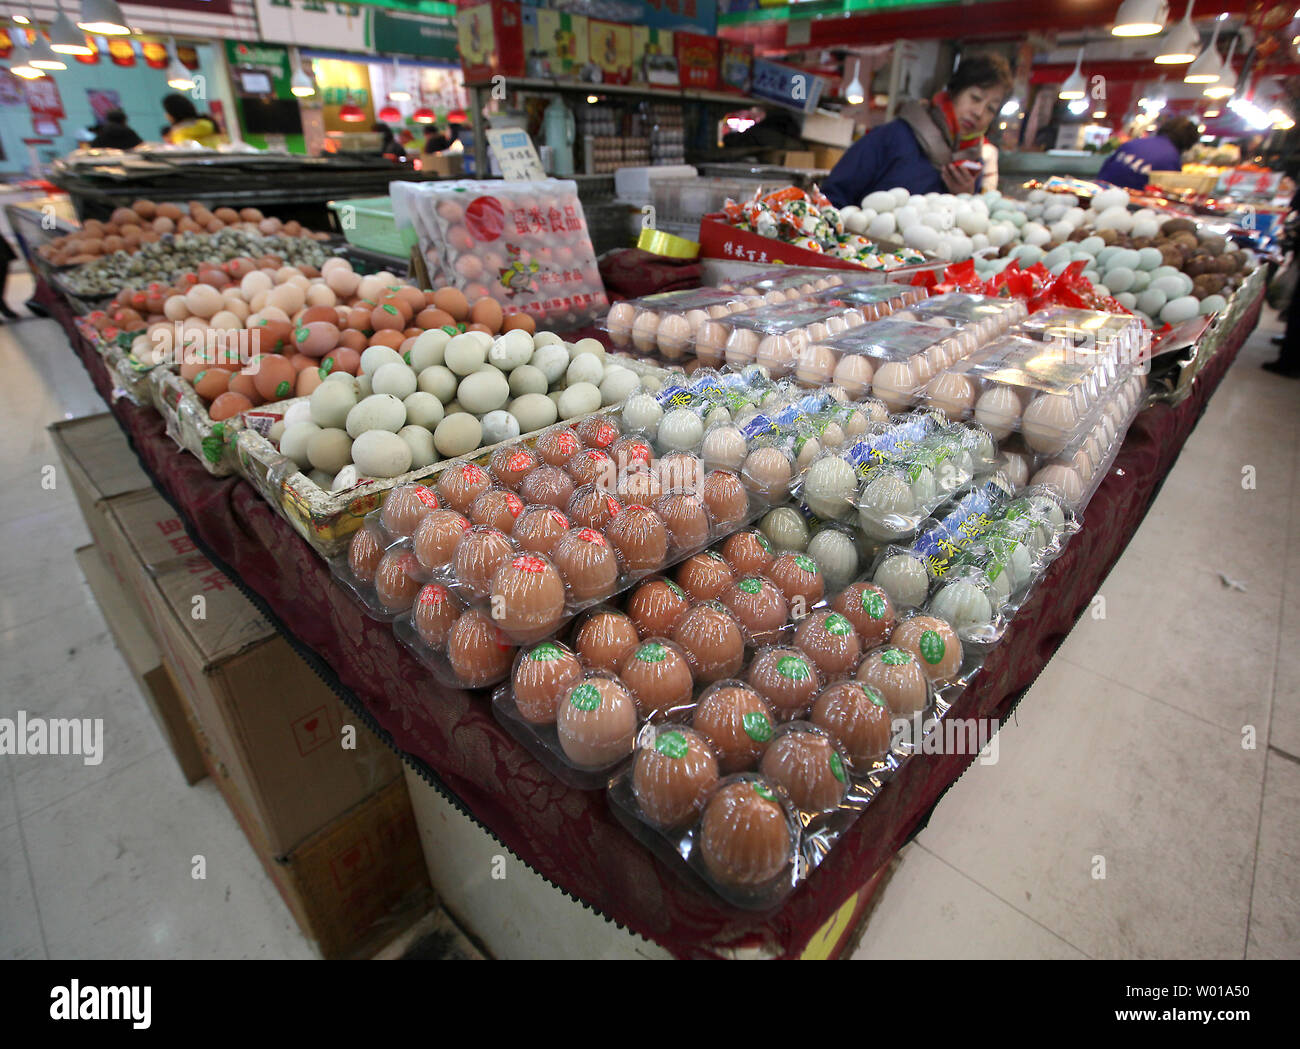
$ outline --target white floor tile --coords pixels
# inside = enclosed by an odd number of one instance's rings
[[[1300,761],[1270,752],[1268,759],[1251,902],[1249,936],[1246,952],[1247,958],[1300,959]]]
[[[38,912],[21,829],[16,822],[8,827],[0,827],[0,959],[13,960],[45,959],[47,955],[41,928],[41,917]]]

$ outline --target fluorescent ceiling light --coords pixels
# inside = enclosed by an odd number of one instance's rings
[[[1115,23],[1111,31],[1113,35],[1126,37],[1149,36],[1159,33],[1164,27],[1168,12],[1167,4],[1159,0],[1124,0],[1117,13]]]

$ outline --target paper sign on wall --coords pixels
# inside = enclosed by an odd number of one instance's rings
[[[530,136],[525,130],[517,128],[491,128],[486,131],[487,142],[501,170],[503,178],[509,181],[532,181],[546,178],[537,150]]]

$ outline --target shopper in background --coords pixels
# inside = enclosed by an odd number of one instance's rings
[[[1279,338],[1275,337],[1273,341],[1280,344],[1281,349],[1277,360],[1264,363],[1262,367],[1275,374],[1294,379],[1300,378],[1300,288],[1294,288],[1284,314],[1286,324],[1285,333]],[[1300,247],[1300,189],[1291,200],[1290,209],[1282,234],[1282,247],[1291,257],[1288,264],[1293,267],[1298,265],[1296,254]]]
[[[3,323],[3,319],[17,319],[19,315],[8,305],[4,298],[5,287],[8,277],[10,264],[18,258],[17,253],[3,236],[0,236],[0,323]]]
[[[1152,171],[1179,171],[1182,167],[1181,154],[1195,145],[1199,138],[1198,126],[1187,118],[1172,117],[1162,122],[1155,134],[1133,139],[1121,146],[1104,161],[1098,175],[1099,180],[1128,189],[1144,189],[1148,182],[1148,177]]]
[[[144,140],[128,125],[126,114],[120,109],[114,109],[107,112],[102,121],[95,130],[95,134],[90,144],[91,148],[100,148],[129,150],[140,144]]]
[[[426,130],[426,135],[423,149],[424,153],[438,153],[451,147],[452,141],[437,125],[430,125]]]
[[[995,54],[973,54],[964,58],[949,80],[947,88],[928,101],[908,101],[899,109],[899,118],[869,132],[844,154],[821,189],[836,206],[857,205],[870,192],[902,187],[917,195],[929,192],[971,193],[979,189],[985,131],[992,124],[1012,86],[1012,76],[1006,60]]]
[[[371,128],[372,132],[381,135],[382,140],[379,152],[383,155],[398,160],[404,159],[405,152],[388,124],[381,122],[375,122]]]
[[[191,141],[208,148],[216,148],[222,141],[220,125],[211,114],[199,114],[191,100],[181,93],[172,93],[163,97],[162,104],[169,122],[163,133],[164,140],[170,143],[177,144]]]

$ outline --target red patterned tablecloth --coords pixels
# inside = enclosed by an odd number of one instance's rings
[[[111,407],[157,486],[180,510],[197,542],[260,599],[259,604],[359,715],[530,867],[563,891],[682,957],[723,956],[740,947],[756,947],[775,956],[795,957],[818,929],[892,857],[924,820],[940,796],[974,759],[968,755],[918,755],[905,765],[813,874],[776,913],[760,915],[731,909],[685,881],[641,846],[617,823],[601,792],[574,791],[554,778],[494,720],[486,693],[467,693],[438,686],[396,639],[389,626],[369,620],[332,580],[325,564],[246,482],[214,478],[167,437],[156,412],[119,399]],[[1070,630],[1135,532],[1214,389],[1259,317],[1259,301],[1246,312],[1199,377],[1190,396],[1177,407],[1157,403],[1138,415],[1111,470],[1086,510],[1084,526],[1055,563],[953,710],[953,716],[1005,719]],[[38,293],[62,324],[102,396],[111,401],[111,385],[98,355],[77,333],[66,307],[45,287]]]

